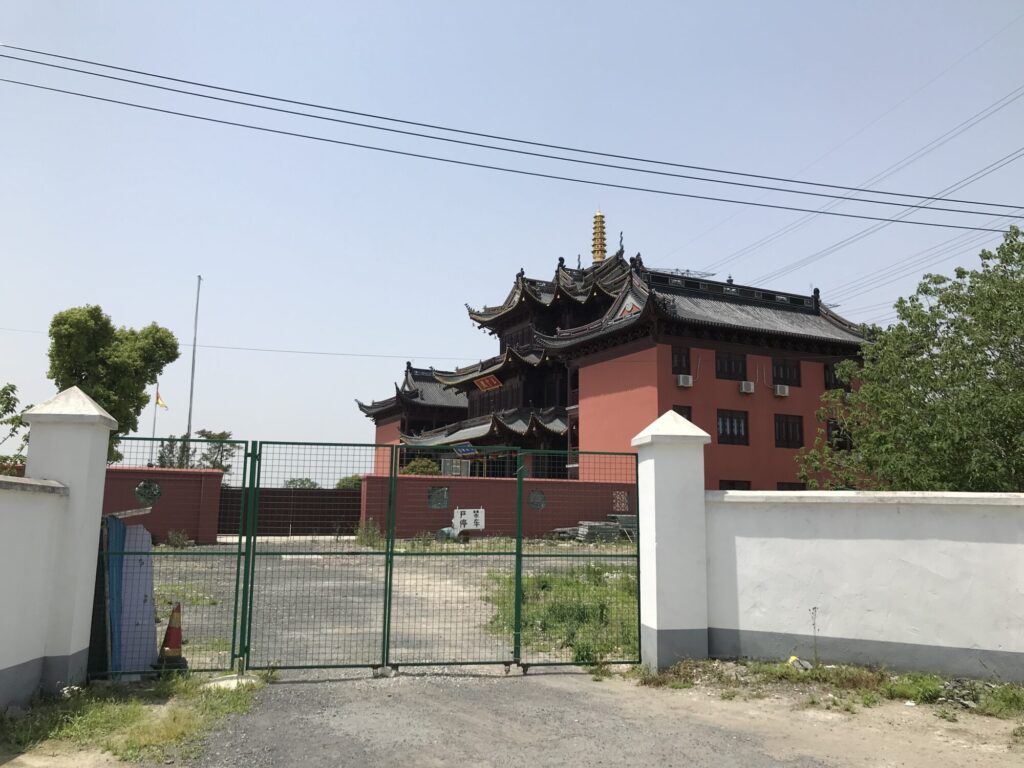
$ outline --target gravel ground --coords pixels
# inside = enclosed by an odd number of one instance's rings
[[[827,764],[806,758],[782,759],[768,754],[757,736],[708,725],[664,703],[672,700],[621,680],[594,682],[584,673],[553,668],[506,676],[484,669],[467,667],[460,670],[432,669],[375,679],[363,673],[336,676],[327,682],[290,676],[263,689],[252,713],[231,719],[208,741],[200,765],[209,767],[262,766],[528,766],[616,766],[621,765],[809,768]]]

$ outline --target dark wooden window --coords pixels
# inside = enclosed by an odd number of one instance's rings
[[[826,422],[826,429],[827,441],[834,449],[841,450],[852,450],[852,441],[848,433],[840,427],[837,421],[831,419]]]
[[[803,417],[798,415],[789,415],[775,414],[775,447],[790,448],[803,448]]]
[[[672,346],[672,375],[691,374],[690,359],[690,349],[686,347]]]
[[[751,490],[751,482],[747,480],[720,480],[719,485],[719,490]]]
[[[718,442],[722,444],[749,445],[748,424],[748,412],[744,411],[718,410],[717,415],[717,424]]]
[[[673,410],[678,414],[682,416],[688,420],[692,422],[692,407],[688,405],[674,405]]]
[[[791,359],[773,359],[772,367],[773,373],[773,385],[786,385],[796,387],[801,386],[801,378],[800,361]]]
[[[836,363],[826,363],[824,366],[824,384],[826,390],[839,389],[843,389],[849,391],[849,385],[838,378],[836,374]]]
[[[806,483],[800,482],[780,482],[777,483],[777,490],[782,491],[802,491],[806,490]]]
[[[720,379],[737,380],[747,380],[746,361],[746,355],[723,352],[716,352],[716,378]]]

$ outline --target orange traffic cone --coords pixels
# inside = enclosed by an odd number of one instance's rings
[[[171,612],[156,666],[159,670],[168,671],[188,670],[188,664],[182,652],[181,607],[180,602],[175,604]]]

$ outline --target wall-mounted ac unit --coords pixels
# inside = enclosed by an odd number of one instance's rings
[[[753,394],[755,390],[755,385],[753,381],[741,381],[739,387],[739,391],[744,394]]]
[[[780,397],[788,397],[790,393],[790,389],[788,385],[774,385],[774,392],[775,396]]]
[[[676,379],[677,387],[684,388],[689,388],[693,386],[693,376],[686,374],[677,374]]]
[[[471,474],[471,461],[465,460],[446,458],[441,458],[441,474],[445,476],[452,476],[469,477]]]

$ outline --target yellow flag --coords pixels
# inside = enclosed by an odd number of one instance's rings
[[[155,402],[157,406],[166,410],[168,407],[164,400],[162,398],[159,392],[159,388],[157,386]]]

